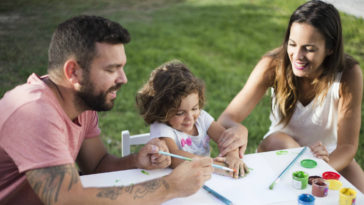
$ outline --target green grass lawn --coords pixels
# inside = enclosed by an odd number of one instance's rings
[[[120,131],[128,128],[132,134],[148,132],[149,128],[138,114],[134,100],[136,92],[148,78],[152,69],[169,60],[178,59],[185,63],[196,75],[205,81],[207,89],[207,104],[205,108],[211,115],[217,118],[237,92],[242,88],[255,64],[265,52],[280,45],[290,16],[294,9],[306,1],[266,0],[185,0],[95,0],[85,1],[65,0],[61,1],[43,0],[1,0],[0,8],[0,98],[8,90],[18,84],[25,82],[27,76],[34,72],[41,75],[46,73],[47,61],[47,50],[51,35],[57,24],[75,15],[84,14],[100,15],[118,22],[127,28],[131,34],[132,40],[126,47],[128,62],[126,66],[126,72],[129,81],[119,92],[115,107],[112,111],[99,113],[103,140],[113,154],[120,155]],[[364,69],[364,21],[348,15],[342,14],[345,47],[345,51],[354,56],[361,64]],[[249,141],[247,153],[254,152],[258,144],[270,125],[269,117],[270,105],[270,99],[268,94],[258,105],[251,115],[243,122],[249,129]],[[359,149],[356,159],[364,168],[364,150]],[[362,123],[360,134],[360,139],[364,136]],[[215,148],[212,155],[216,155],[216,146],[212,143]],[[364,141],[361,140],[359,147],[363,147]],[[362,103],[362,117],[364,112]]]

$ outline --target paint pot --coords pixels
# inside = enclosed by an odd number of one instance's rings
[[[284,150],[279,150],[281,151],[276,151],[276,155],[284,155],[288,154],[288,151]]]
[[[315,199],[315,197],[313,195],[309,194],[302,194],[298,196],[298,205],[314,205]]]
[[[312,185],[313,180],[318,179],[322,179],[322,177],[315,175],[317,176],[309,176],[308,180],[308,184],[311,185]]]
[[[300,164],[302,167],[311,169],[312,168],[316,167],[317,166],[317,162],[315,160],[309,159],[305,159],[301,161]]]
[[[326,197],[328,194],[328,186],[325,182],[325,180],[321,178],[317,178],[312,181],[312,193],[314,196],[321,197]]]
[[[343,188],[340,190],[339,199],[339,205],[355,205],[356,197],[356,191],[354,189],[350,188]]]
[[[292,174],[293,181],[292,179],[292,181],[293,187],[297,189],[305,189],[307,187],[308,181],[308,174],[303,171],[297,171]]]
[[[326,171],[328,172],[324,172],[322,175],[322,178],[325,179],[332,179],[339,180],[340,176],[340,175],[335,172],[330,171]]]
[[[334,179],[329,179],[325,181],[330,185],[328,186],[330,190],[339,190],[341,188],[342,184],[343,183],[339,181]]]

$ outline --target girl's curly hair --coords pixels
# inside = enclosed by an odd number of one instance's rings
[[[199,106],[200,110],[204,106],[205,100],[204,94],[205,90],[204,82],[193,75],[191,71],[183,64],[177,61],[172,61],[164,64],[157,68],[152,72],[148,81],[138,92],[136,96],[136,104],[142,116],[147,124],[151,124],[155,122],[167,123],[169,119],[175,115],[180,105],[183,98],[193,93],[197,93],[199,97]]]

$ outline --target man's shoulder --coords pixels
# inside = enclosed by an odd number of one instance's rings
[[[14,106],[22,104],[25,104],[29,102],[35,101],[42,98],[46,100],[49,96],[51,91],[50,90],[44,83],[42,83],[40,79],[36,80],[34,79],[36,75],[32,74],[28,79],[27,83],[22,84],[15,87],[13,89],[6,92],[3,97],[0,101],[0,104],[10,104]]]
[[[56,103],[52,98],[51,93],[43,86],[35,84],[34,85],[30,84],[24,84],[18,86],[12,90],[8,91],[0,101],[0,112],[2,113],[0,119],[0,125],[8,118],[13,115],[26,115],[30,117],[36,113],[41,114],[46,114],[50,112],[54,112],[58,109],[55,109]]]

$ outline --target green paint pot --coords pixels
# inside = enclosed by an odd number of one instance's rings
[[[308,181],[308,174],[306,172],[302,171],[297,171],[292,174],[293,181],[292,179],[292,181],[293,187],[297,189],[305,189],[307,187]]]

